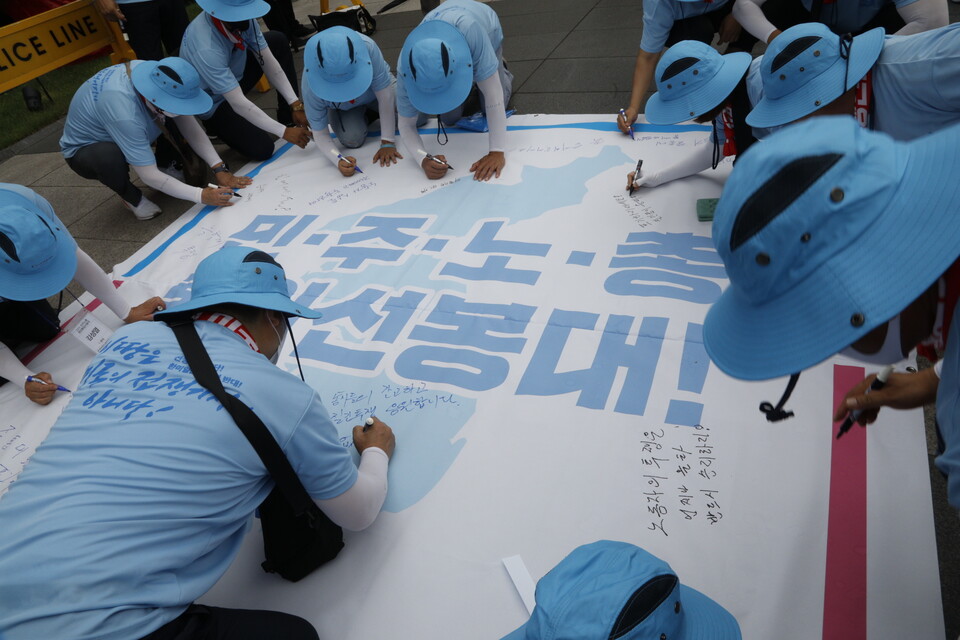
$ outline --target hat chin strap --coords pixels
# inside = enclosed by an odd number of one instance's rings
[[[786,388],[775,408],[771,403],[765,401],[760,404],[759,410],[766,415],[767,420],[771,422],[778,422],[794,416],[794,412],[784,410],[784,406],[790,397],[795,387],[800,376],[800,373],[795,373],[791,375]]]

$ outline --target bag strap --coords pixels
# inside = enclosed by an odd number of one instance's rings
[[[258,416],[242,401],[226,392],[210,358],[200,339],[193,322],[188,320],[179,322],[168,322],[178,341],[191,371],[199,384],[212,393],[222,404],[254,448],[283,495],[297,516],[306,514],[312,522],[318,508],[309,495],[276,440]]]

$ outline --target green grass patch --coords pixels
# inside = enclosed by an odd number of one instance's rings
[[[22,94],[22,87],[14,88],[0,95],[0,122],[5,123],[0,129],[0,149],[5,148],[64,116],[68,109],[71,99],[79,86],[98,71],[110,65],[109,55],[105,55],[96,59],[86,60],[57,69],[44,75],[39,78],[53,99],[52,103],[36,80],[26,83],[41,91],[43,109],[34,113],[28,110]]]

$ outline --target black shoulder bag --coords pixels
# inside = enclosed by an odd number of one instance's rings
[[[298,581],[336,556],[344,546],[342,529],[328,518],[316,505],[305,489],[276,440],[256,414],[243,402],[226,392],[192,321],[168,323],[177,338],[188,365],[199,384],[212,393],[229,413],[256,451],[277,485],[259,507],[263,535],[265,560],[261,565],[266,572],[275,573],[290,581]]]

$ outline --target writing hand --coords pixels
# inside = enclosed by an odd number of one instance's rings
[[[638,118],[638,111],[632,107],[630,107],[624,110],[624,114],[618,114],[617,119],[617,125],[622,133],[629,135],[632,126]]]
[[[446,162],[446,159],[444,155],[436,155],[431,158],[426,158],[421,162],[421,166],[425,174],[429,179],[434,180],[440,179],[444,177],[448,170],[448,165],[437,162],[432,158],[435,158]]]
[[[362,454],[365,449],[371,447],[376,447],[380,448],[387,454],[388,458],[392,456],[396,445],[395,436],[391,428],[376,417],[372,417],[373,424],[367,427],[359,425],[353,427],[353,438],[354,444],[358,452]]]
[[[494,177],[500,178],[502,168],[505,166],[505,153],[497,151],[492,151],[470,166],[470,171],[474,173],[474,179],[478,181],[487,181]]]
[[[345,177],[352,177],[356,171],[356,158],[352,156],[348,156],[338,161],[338,168],[341,174]]]
[[[204,204],[221,207],[234,205],[230,200],[232,196],[232,188],[226,187],[207,187],[202,190],[201,200]]]
[[[157,311],[165,309],[166,305],[162,298],[155,296],[132,308],[124,320],[127,324],[140,321],[153,321],[153,314]]]
[[[858,423],[862,425],[874,423],[881,407],[886,406],[897,409],[915,408],[935,401],[939,380],[933,368],[929,368],[917,373],[891,373],[883,389],[873,390],[867,395],[866,390],[877,376],[872,373],[847,393],[835,411],[834,422],[842,420],[853,410],[861,410]]]
[[[638,177],[636,172],[632,172],[628,173],[628,180],[626,188],[629,192],[631,183],[632,183],[634,188],[645,187],[652,188],[661,185],[658,174],[654,173],[646,173],[640,170],[640,174]]]
[[[27,398],[40,405],[47,405],[52,401],[57,390],[57,385],[53,380],[50,374],[46,372],[41,372],[33,375],[33,377],[40,379],[47,383],[35,382],[27,381],[24,386],[24,391]]]

